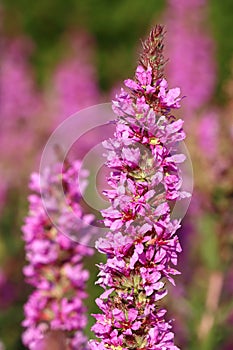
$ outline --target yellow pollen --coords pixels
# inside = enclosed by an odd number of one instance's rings
[[[159,140],[157,138],[153,137],[150,139],[150,144],[153,145],[155,145],[159,143]]]

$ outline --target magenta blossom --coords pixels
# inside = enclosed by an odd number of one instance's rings
[[[23,343],[31,349],[35,349],[37,345],[49,332],[58,331],[64,332],[69,349],[86,349],[86,340],[83,331],[87,323],[86,310],[83,301],[87,296],[85,289],[85,284],[89,277],[88,271],[84,269],[82,259],[93,254],[93,250],[84,245],[78,244],[63,234],[69,232],[69,221],[72,212],[77,218],[76,226],[71,226],[72,230],[87,228],[93,218],[89,215],[85,215],[80,205],[81,194],[77,184],[78,173],[82,177],[81,188],[86,186],[86,174],[81,172],[81,164],[77,161],[64,167],[62,174],[60,171],[61,167],[59,163],[52,168],[46,169],[42,175],[32,174],[30,188],[36,193],[29,196],[30,207],[28,216],[23,229],[26,253],[28,264],[24,269],[24,274],[28,283],[32,285],[35,289],[25,306],[25,319],[22,324],[26,329],[23,335]],[[62,177],[63,188],[67,203],[62,202],[59,186]],[[50,219],[57,218],[58,226]],[[83,236],[83,243],[87,243],[88,239]]]
[[[111,189],[104,192],[110,203],[110,207],[102,211],[104,225],[110,230],[106,237],[98,240],[96,246],[100,252],[106,254],[107,261],[98,265],[100,270],[97,283],[104,288],[104,293],[95,301],[103,313],[95,315],[96,323],[92,329],[100,340],[91,340],[90,345],[92,350],[110,349],[175,350],[179,349],[174,345],[174,336],[171,322],[165,319],[166,310],[162,306],[162,301],[167,293],[166,280],[175,285],[174,276],[179,273],[175,268],[181,248],[176,231],[180,226],[180,220],[171,220],[171,208],[177,201],[190,195],[182,190],[182,181],[180,165],[186,157],[178,152],[178,145],[185,137],[182,120],[175,120],[170,114],[171,108],[180,108],[180,88],[169,90],[167,82],[163,76],[163,67],[164,61],[162,53],[163,28],[157,25],[143,46],[144,48],[134,80],[128,79],[125,84],[129,91],[122,90],[113,103],[113,110],[117,115],[115,137],[103,143],[106,149],[107,165],[112,171],[108,180]]]

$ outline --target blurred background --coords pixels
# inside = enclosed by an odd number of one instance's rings
[[[177,113],[184,119],[188,146],[194,169],[194,190],[192,202],[179,235],[184,248],[178,265],[183,274],[177,280],[177,287],[170,290],[170,295],[167,299],[170,317],[175,319],[176,344],[184,350],[233,350],[233,344],[233,174],[233,41],[231,35],[233,28],[233,2],[229,0],[146,0],[114,0],[110,2],[106,0],[42,0],[28,3],[24,0],[2,0],[0,10],[0,198],[0,340],[8,350],[25,349],[21,342],[23,306],[31,290],[25,283],[21,271],[25,264],[23,243],[20,228],[27,213],[28,180],[30,172],[38,170],[39,161],[43,147],[50,134],[58,124],[73,113],[85,107],[103,102],[109,102],[126,78],[133,76],[140,47],[140,39],[144,39],[154,24],[161,23],[166,25],[165,53],[169,60],[166,66],[166,75],[171,87],[180,86],[184,97],[182,109]],[[90,314],[98,310],[93,300],[101,293],[97,286],[93,287],[97,272],[95,264],[104,258],[96,254],[85,262],[91,273],[88,288],[90,295],[87,305]],[[90,315],[86,334],[93,337],[90,328],[94,321]]]

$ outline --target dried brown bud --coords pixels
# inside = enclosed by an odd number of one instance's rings
[[[142,41],[143,50],[142,55],[141,53],[139,62],[146,70],[149,64],[152,68],[153,77],[153,82],[157,81],[159,79],[163,78],[164,72],[164,66],[166,62],[163,55],[163,49],[164,45],[163,43],[165,31],[164,33],[164,27],[160,25],[156,25],[155,27],[150,33],[149,37],[143,42]]]

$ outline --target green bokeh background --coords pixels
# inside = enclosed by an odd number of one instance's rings
[[[110,2],[106,0],[68,0],[64,1],[58,0],[42,0],[38,2],[31,2],[24,0],[3,0],[4,16],[4,26],[9,34],[14,35],[22,31],[34,40],[36,47],[33,62],[37,69],[39,81],[43,80],[49,72],[50,68],[58,59],[62,51],[59,40],[67,29],[84,29],[94,37],[96,44],[96,61],[98,70],[101,89],[108,90],[116,81],[120,81],[133,71],[139,38],[144,38],[153,24],[161,20],[161,14],[166,5],[166,0],[149,0],[145,2],[141,0],[114,0]],[[218,79],[218,93],[221,93],[221,88],[229,73],[229,64],[232,58],[233,42],[231,37],[233,16],[233,4],[231,0],[220,1],[216,0],[208,0],[208,22],[206,26],[210,26],[217,45]]]

